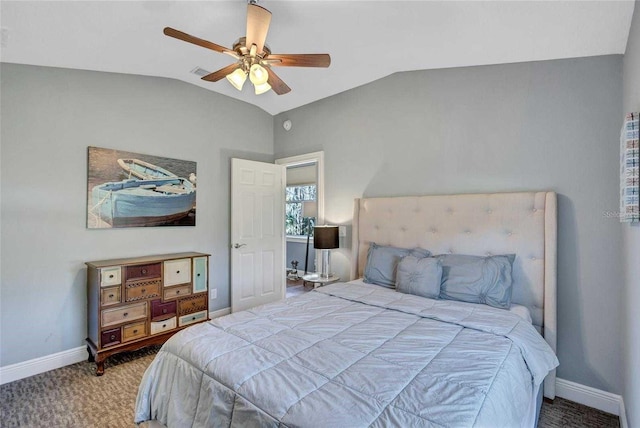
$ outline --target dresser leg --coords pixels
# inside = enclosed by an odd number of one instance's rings
[[[104,373],[104,360],[96,360],[96,376],[102,376]]]

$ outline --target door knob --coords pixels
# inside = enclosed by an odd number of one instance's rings
[[[246,246],[246,244],[242,244],[236,243],[233,246],[233,248],[238,249],[242,247]]]

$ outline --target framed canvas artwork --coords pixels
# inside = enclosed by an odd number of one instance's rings
[[[88,147],[88,164],[87,227],[91,229],[161,226],[195,226],[196,218],[196,162],[168,158],[97,147]]]

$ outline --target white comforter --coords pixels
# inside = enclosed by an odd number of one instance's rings
[[[527,425],[534,393],[548,372],[558,365],[558,359],[532,325],[510,312],[479,305],[427,299],[373,286],[354,284],[333,284],[295,298],[237,313],[191,327],[177,334],[166,343],[144,375],[138,394],[135,422],[155,419],[170,427],[208,426],[373,427],[470,426],[512,427]]]

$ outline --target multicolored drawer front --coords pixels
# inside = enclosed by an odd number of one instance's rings
[[[101,333],[101,347],[109,347],[117,345],[121,343],[121,329],[119,328],[114,329],[106,330]]]
[[[207,295],[200,294],[178,300],[178,314],[181,315],[192,313],[208,309],[207,308]]]
[[[103,310],[101,316],[102,326],[104,327],[118,324],[134,320],[142,319],[147,317],[147,303],[144,302],[134,304],[111,309],[107,309]]]
[[[125,281],[136,281],[146,279],[157,278],[161,278],[161,263],[153,263],[149,264],[140,265],[132,266],[127,266],[125,269]]]
[[[164,286],[166,287],[181,284],[191,283],[191,259],[179,259],[177,260],[169,260],[164,262]]]
[[[161,321],[155,322],[151,322],[150,325],[151,330],[150,334],[153,335],[164,332],[169,331],[176,328],[177,324],[177,319],[174,315],[174,317]]]
[[[100,269],[100,282],[101,280],[100,287],[106,287],[121,284],[121,266],[113,267],[104,268]]]
[[[191,288],[189,285],[185,285],[185,286],[166,288],[164,290],[163,296],[164,300],[174,299],[183,296],[187,296],[191,294]]]
[[[147,326],[146,321],[142,321],[137,323],[126,325],[122,328],[123,332],[123,342],[131,341],[137,339],[141,338],[147,335],[146,325]]]
[[[191,324],[207,320],[207,311],[202,311],[200,312],[194,313],[186,315],[179,317],[179,326],[182,327]]]
[[[139,281],[128,283],[126,284],[125,288],[126,302],[134,301],[151,298],[158,297],[160,296],[160,291],[162,280],[160,279],[153,280]]]
[[[121,288],[119,286],[115,287],[104,288],[100,290],[101,298],[101,306],[109,306],[120,303],[121,299]]]
[[[193,259],[193,271],[194,275],[193,282],[193,294],[207,291],[208,287],[207,276],[207,265],[208,257],[198,257]]]
[[[151,301],[151,316],[152,320],[159,320],[169,318],[167,317],[175,316],[177,312],[176,311],[177,306],[176,301],[164,302],[160,300]]]

